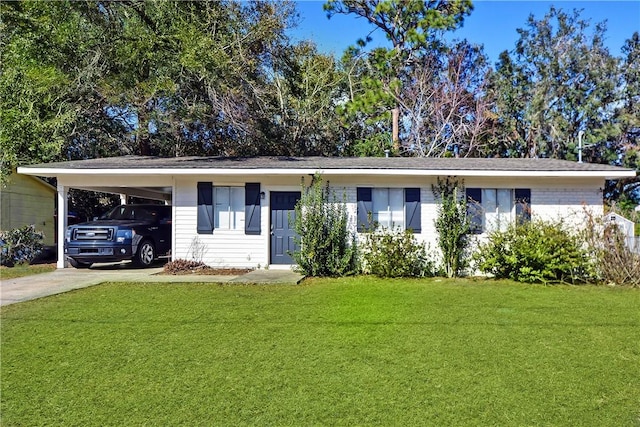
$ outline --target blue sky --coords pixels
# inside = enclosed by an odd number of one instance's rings
[[[528,17],[531,13],[538,19],[542,18],[552,5],[569,12],[574,9],[584,9],[580,17],[590,20],[592,27],[598,22],[607,21],[606,44],[613,55],[620,56],[620,50],[625,40],[631,37],[634,31],[640,31],[640,0],[616,1],[547,1],[516,0],[505,1],[486,0],[474,2],[474,11],[465,20],[464,27],[453,34],[457,38],[466,38],[472,42],[485,45],[485,52],[493,64],[501,51],[513,49],[518,38],[516,28],[524,28]],[[340,55],[348,45],[354,44],[357,39],[365,37],[374,27],[368,24],[362,19],[340,15],[327,19],[322,7],[324,1],[306,0],[297,0],[297,8],[300,13],[299,27],[290,33],[296,39],[312,39],[322,52]],[[378,31],[372,34],[375,43],[384,43],[384,35]]]

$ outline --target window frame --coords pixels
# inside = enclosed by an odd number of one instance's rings
[[[503,230],[516,221],[523,222],[527,222],[531,220],[531,189],[519,188],[503,188],[484,187],[480,188],[466,188],[467,216],[470,220],[472,234],[483,234],[495,231]],[[497,227],[488,223],[486,206],[487,204],[487,196],[490,191],[495,191],[495,208],[493,213],[499,221]],[[508,212],[500,212],[500,192],[509,191],[509,208]],[[500,223],[500,215],[508,215],[507,222],[504,226]]]
[[[484,210],[483,221],[483,228],[485,232],[504,231],[513,221],[515,216],[514,189],[502,188],[483,188],[482,205]],[[488,209],[489,200],[493,202],[491,206],[493,209]],[[493,198],[490,200],[487,196],[493,192]],[[507,206],[505,207],[505,201]]]
[[[236,231],[245,229],[245,186],[222,185],[220,186],[213,186],[213,230]],[[225,190],[228,192],[228,199],[221,202],[222,196],[218,194]],[[221,224],[221,214],[226,213],[225,224]]]
[[[374,223],[384,228],[393,230],[398,229],[405,230],[405,197],[403,188],[387,187],[374,187],[372,191],[372,215]],[[393,204],[398,202],[401,197],[401,207]],[[380,203],[387,205],[384,209],[381,209]],[[383,199],[381,195],[384,193],[387,196]],[[386,217],[381,220],[381,216],[388,216],[388,220]],[[399,215],[400,220],[397,219]]]
[[[357,216],[357,230],[359,233],[373,231],[376,224],[380,225],[377,220],[379,213],[385,211],[379,210],[378,212],[374,211],[374,194],[379,193],[383,190],[387,190],[387,211],[390,215],[390,224],[386,223],[381,226],[389,228],[389,224],[394,229],[410,230],[415,233],[421,233],[421,224],[422,220],[421,207],[421,188],[417,187],[356,187]],[[401,192],[402,200],[402,213],[397,209],[392,209],[391,196],[393,191]],[[395,194],[396,201],[400,194]],[[396,220],[398,215],[400,215],[400,220]]]
[[[261,184],[256,182],[237,185],[228,185],[214,186],[212,182],[197,182],[197,199],[196,222],[196,230],[197,234],[213,234],[215,229],[227,231],[236,231],[244,229],[244,233],[248,235],[261,235],[261,201],[264,197],[264,192],[261,191]],[[235,187],[243,189],[242,197],[239,195],[236,200],[237,204],[237,211],[234,216],[238,217],[234,228],[225,228],[215,227],[216,215],[214,195],[218,187]],[[244,214],[244,218],[240,217]]]

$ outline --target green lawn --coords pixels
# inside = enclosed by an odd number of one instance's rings
[[[597,287],[548,287],[489,281],[404,280],[356,279],[310,280],[299,286],[178,285],[158,284],[107,284],[1,309],[1,426],[243,425],[409,425],[495,425],[640,426],[640,290]]]
[[[16,278],[21,277],[48,272],[56,270],[56,265],[53,263],[49,264],[39,264],[33,265],[25,264],[21,264],[11,267],[0,266],[0,279],[3,280]]]

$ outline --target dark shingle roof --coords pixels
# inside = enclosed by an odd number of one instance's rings
[[[175,157],[171,158],[136,156],[124,156],[33,165],[22,167],[26,171],[31,168],[41,168],[61,170],[74,170],[109,169],[115,170],[139,169],[296,169],[323,170],[340,169],[395,170],[474,171],[509,171],[570,172],[574,171],[595,172],[627,173],[632,170],[604,164],[582,163],[552,159],[506,158],[433,158],[399,157],[382,158],[378,157],[250,157],[244,158],[222,157]]]

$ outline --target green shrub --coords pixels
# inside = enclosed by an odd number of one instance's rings
[[[43,233],[35,230],[35,225],[29,225],[8,231],[0,231],[0,265],[7,266],[13,266],[14,264],[29,263],[35,259],[42,251],[43,247],[42,241],[44,237]]]
[[[328,181],[324,186],[320,176],[316,175],[309,188],[305,188],[303,179],[301,199],[296,206],[294,227],[299,237],[297,241],[299,249],[290,254],[297,264],[298,271],[308,276],[323,277],[350,275],[357,273],[357,246],[355,242],[355,235],[348,229],[348,215],[345,202],[337,200],[335,194],[330,190]]]
[[[507,278],[521,282],[538,283],[581,283],[593,280],[595,271],[592,260],[579,237],[573,233],[561,222],[555,222],[536,221],[511,225],[507,230],[489,233],[488,241],[480,244],[474,258],[480,271],[491,274],[498,278]]]
[[[399,231],[383,228],[366,235],[362,250],[363,266],[364,272],[383,277],[415,277],[432,276],[434,272],[434,262],[429,258],[425,245],[417,241],[411,230]]]
[[[438,179],[437,185],[432,187],[433,194],[439,201],[435,226],[438,237],[438,245],[442,253],[442,265],[441,269],[447,277],[459,277],[468,265],[471,229],[470,222],[467,216],[467,203],[464,197],[464,187],[455,180],[446,177],[446,181]]]

